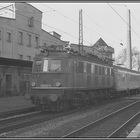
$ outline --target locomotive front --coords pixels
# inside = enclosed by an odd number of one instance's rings
[[[71,86],[70,85],[71,81],[70,83],[71,78],[70,73],[70,67],[71,61],[66,57],[65,53],[61,52],[58,52],[54,53],[50,53],[49,56],[44,56],[36,57],[34,60],[32,74],[32,82],[31,95],[31,99],[34,105],[40,106],[44,108],[56,108],[53,106],[58,106],[58,103],[60,103],[63,96],[65,87]]]

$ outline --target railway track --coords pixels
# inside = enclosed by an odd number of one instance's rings
[[[40,111],[36,110],[29,112],[28,111],[25,113],[21,113],[20,111],[19,115],[17,112],[13,114],[16,114],[14,115],[10,114],[9,118],[7,115],[8,114],[4,114],[8,117],[5,118],[4,115],[1,119],[0,117],[0,137],[3,136],[5,136],[6,133],[17,129],[32,125],[46,121],[52,120],[58,117],[60,117],[74,113],[78,111],[80,109],[74,109],[69,111],[56,113],[47,111],[45,112]],[[81,110],[87,109],[90,107],[84,107],[86,108],[82,108]]]
[[[109,137],[114,138],[120,137],[123,135],[121,135],[131,123],[133,123],[135,119],[139,116],[140,116],[140,111],[139,107],[140,105],[140,101],[137,101],[133,103],[116,111],[109,114],[97,120],[79,128],[69,133],[62,136],[62,138],[76,138],[81,137],[79,138],[87,137],[98,138],[96,137],[109,138]]]
[[[133,124],[136,120],[137,119],[140,117],[140,110],[139,112],[135,114],[127,121],[123,124],[121,126],[108,136],[110,138],[123,137],[127,137],[129,130],[129,126],[133,125]]]
[[[0,119],[5,118],[12,116],[14,116],[22,114],[34,112],[39,110],[39,108],[35,107],[31,107],[27,108],[19,109],[13,111],[13,110],[5,112],[1,112],[0,115]]]
[[[4,135],[2,134],[8,132],[12,130],[13,130],[27,126],[29,126],[31,124],[31,120],[33,117],[35,122],[35,118],[41,114],[41,112],[39,111],[33,111],[35,112],[30,112],[21,114],[17,114],[9,117],[3,118],[0,119],[0,136]]]
[[[58,117],[66,116],[77,112],[81,113],[80,112],[80,111],[91,110],[91,109],[89,106],[81,109],[77,109],[65,112],[56,113],[48,112],[42,112],[35,110],[31,112],[27,112],[22,114],[17,114],[13,116],[11,116],[4,118],[0,118],[0,137],[4,137],[6,133],[9,133],[7,132],[11,131],[21,128],[32,125],[46,121],[52,120]],[[97,108],[99,107],[98,105]]]

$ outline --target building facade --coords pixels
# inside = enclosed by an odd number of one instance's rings
[[[106,42],[101,38],[99,38],[93,46],[85,46],[87,45],[80,46],[77,44],[70,44],[70,46],[74,51],[79,52],[79,51],[86,54],[87,53],[92,54],[99,57],[100,58],[105,58],[113,60],[113,57],[112,56],[114,52],[114,49],[110,46],[108,46]]]
[[[13,62],[6,65],[4,63],[0,63],[0,96],[9,95],[18,95],[25,94],[29,88],[30,87],[31,64],[33,60],[34,56],[40,52],[39,47],[40,46],[60,45],[64,46],[67,42],[61,40],[61,36],[55,32],[51,34],[46,31],[42,29],[42,12],[36,8],[29,4],[25,3],[15,3],[15,18],[0,17],[0,59],[5,58],[4,62],[5,61],[9,61],[10,58]],[[25,65],[21,66],[20,63],[21,61],[21,64],[23,60]],[[30,64],[30,65],[26,65],[27,64],[29,60]],[[20,60],[20,62],[15,62],[17,61],[15,60]],[[13,64],[17,63],[17,65]]]

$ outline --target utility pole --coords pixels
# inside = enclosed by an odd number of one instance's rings
[[[131,22],[130,9],[128,9],[128,24],[127,28],[128,26],[127,33],[127,67],[130,69],[132,69],[132,55],[131,42]]]
[[[83,23],[82,12],[82,8],[79,12],[79,52],[80,54],[82,50],[83,53]]]

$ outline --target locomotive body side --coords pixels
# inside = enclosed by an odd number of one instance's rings
[[[107,65],[103,64],[90,60],[85,60],[79,59],[77,60],[76,61],[76,70],[74,71],[74,75],[75,87],[82,88],[86,88],[86,90],[88,90],[103,89],[108,88],[113,88],[114,85],[113,84],[114,77],[113,76],[113,71],[112,67]]]

